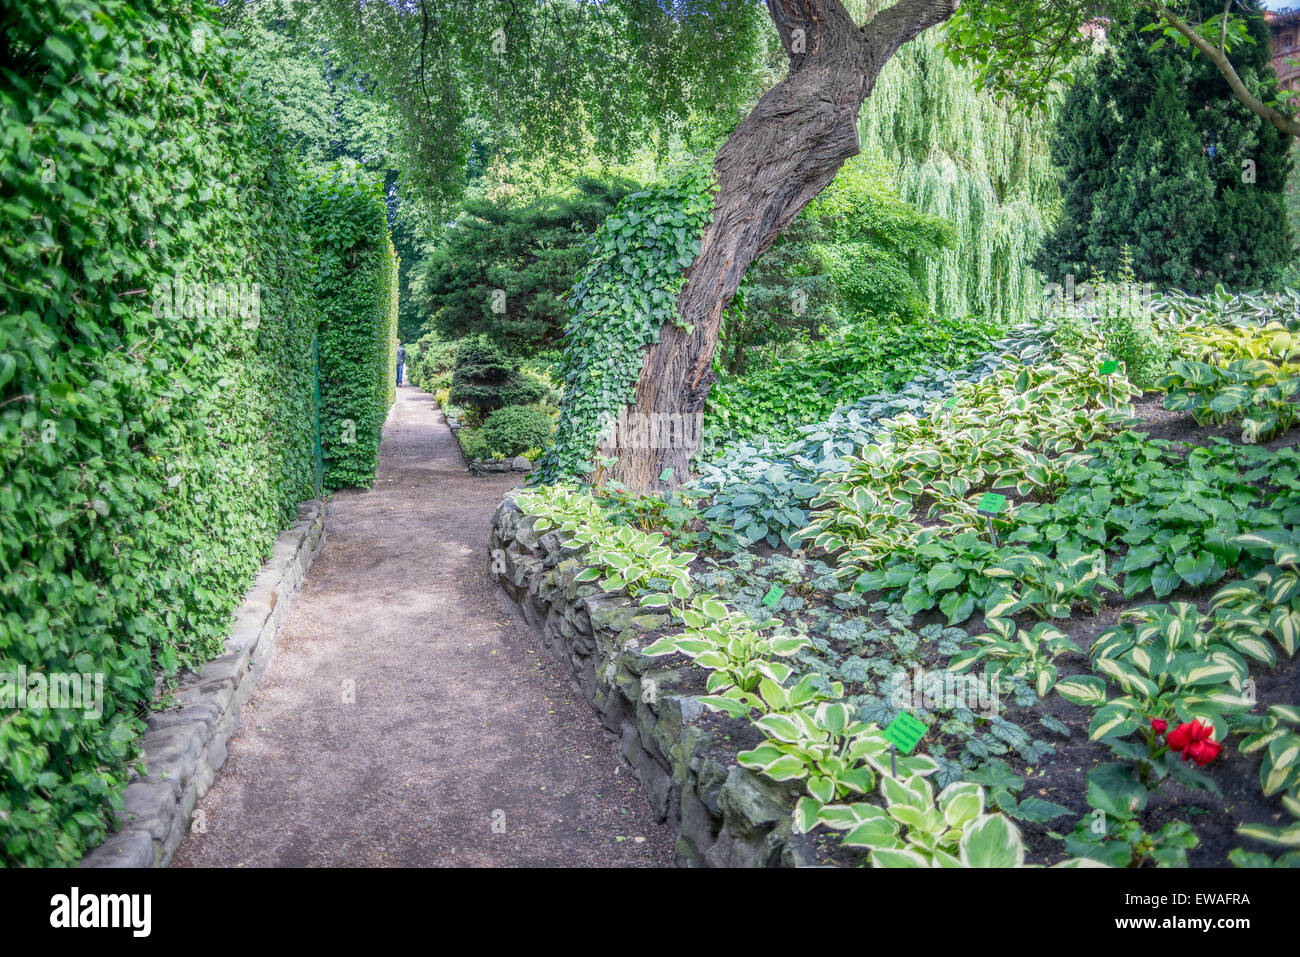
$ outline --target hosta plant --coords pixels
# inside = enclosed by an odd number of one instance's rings
[[[1263,360],[1245,359],[1230,362],[1223,366],[1202,362],[1172,361],[1170,374],[1161,380],[1161,387],[1168,392],[1164,407],[1173,411],[1190,411],[1198,424],[1219,423],[1234,418],[1242,418],[1242,441],[1249,443],[1261,442],[1290,427],[1300,415],[1300,407],[1289,400],[1300,391],[1300,376],[1280,374],[1278,368]]]
[[[1119,624],[1104,631],[1090,648],[1094,675],[1070,677],[1057,682],[1057,692],[1068,701],[1097,709],[1089,730],[1090,739],[1122,738],[1149,724],[1152,718],[1172,723],[1186,723],[1198,719],[1214,727],[1216,740],[1223,740],[1229,728],[1225,716],[1248,709],[1253,703],[1242,691],[1249,674],[1245,663],[1238,651],[1215,639],[1205,627],[1207,620],[1189,603],[1177,603],[1171,606],[1146,606],[1121,613]],[[1118,689],[1119,695],[1108,696],[1107,681]]]
[[[844,832],[844,844],[869,849],[871,866],[882,868],[1004,868],[1025,866],[1025,845],[1018,827],[1004,815],[986,812],[984,788],[978,784],[961,781],[948,785],[936,795],[930,782],[920,773],[897,778],[886,774],[881,776],[880,792],[885,801],[884,809],[865,802],[823,808],[817,822]]]
[[[756,719],[753,724],[768,737],[754,749],[740,752],[737,757],[740,766],[760,772],[775,781],[806,780],[808,796],[800,800],[795,811],[796,825],[806,831],[819,820],[821,808],[856,794],[865,794],[873,787],[876,771],[889,769],[889,744],[874,724],[850,721],[850,710],[844,702],[831,701],[803,707],[789,713],[766,714]],[[897,756],[896,763],[908,773],[933,773],[939,766],[927,755]]]
[[[1234,541],[1257,554],[1269,555],[1275,563],[1266,566],[1250,578],[1230,583],[1212,598],[1211,608],[1216,620],[1216,629],[1224,641],[1242,650],[1255,649],[1253,656],[1272,666],[1275,662],[1271,649],[1263,639],[1270,638],[1290,657],[1294,655],[1300,640],[1300,546],[1296,546],[1296,533],[1282,529],[1263,529],[1236,537]]]
[[[533,516],[533,529],[540,534],[554,528],[565,534],[564,545],[583,550],[587,566],[574,577],[576,582],[598,582],[605,592],[627,587],[631,592],[643,591],[649,579],[668,581],[672,597],[683,601],[691,595],[689,567],[696,554],[689,552],[675,552],[664,544],[662,535],[611,523],[606,508],[587,491],[563,485],[520,492],[515,501],[525,513]],[[666,594],[650,593],[644,603],[663,606],[669,602]]]
[[[960,675],[979,662],[991,663],[990,673],[1006,673],[1022,677],[1033,684],[1039,696],[1045,696],[1056,682],[1058,673],[1054,660],[1064,654],[1079,653],[1079,649],[1059,628],[1048,622],[1041,622],[1032,629],[1019,629],[1010,618],[986,617],[986,624],[993,630],[972,638],[975,647],[962,650],[949,661],[949,670]]]
[[[1261,790],[1266,797],[1285,792],[1294,800],[1300,800],[1300,705],[1271,705],[1263,715],[1244,715],[1237,721],[1238,729],[1245,732],[1239,748],[1244,753],[1259,753],[1262,757],[1260,772]]]
[[[661,638],[641,651],[650,658],[679,652],[691,658],[695,664],[710,671],[706,687],[708,694],[700,699],[705,705],[738,717],[747,716],[753,707],[763,709],[763,702],[756,692],[765,678],[781,687],[793,676],[793,668],[776,658],[788,658],[809,644],[808,638],[781,630],[766,634],[775,621],[762,626],[742,612],[730,608],[713,594],[695,597],[680,613],[686,627],[681,634]]]

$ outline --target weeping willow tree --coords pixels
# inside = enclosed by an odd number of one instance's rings
[[[1043,279],[1028,263],[1059,211],[1059,190],[1048,147],[1052,118],[1050,106],[1032,111],[1010,111],[974,88],[971,71],[953,64],[944,54],[941,30],[928,32],[902,49],[883,70],[859,117],[859,130],[864,154],[880,156],[893,168],[901,196],[925,213],[942,217],[953,224],[957,238],[951,248],[929,258],[923,268],[922,285],[933,311],[950,316],[980,315],[1007,323],[1037,312]]]

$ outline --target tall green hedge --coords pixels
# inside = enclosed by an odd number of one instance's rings
[[[376,470],[382,425],[395,396],[397,295],[397,260],[389,236],[382,183],[359,169],[336,167],[312,177],[306,184],[308,226],[317,259],[315,290],[319,311],[319,337],[321,392],[321,431],[326,489],[371,485]]]
[[[138,744],[157,675],[196,665],[220,652],[232,615],[280,529],[295,519],[297,503],[316,494],[313,339],[320,319],[331,412],[357,408],[360,435],[370,436],[369,469],[352,453],[328,476],[332,485],[370,481],[378,427],[390,397],[395,265],[377,192],[308,186],[236,59],[240,40],[215,24],[212,9],[192,0],[0,0],[0,586],[0,864],[68,864],[102,839]],[[5,691],[22,674],[103,676],[102,712],[6,701]],[[339,372],[351,334],[358,338],[359,367]],[[350,226],[353,207],[362,239],[341,241]],[[214,294],[236,292],[234,309]]]

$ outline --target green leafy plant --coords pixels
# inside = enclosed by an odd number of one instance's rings
[[[459,341],[457,347],[455,364],[452,376],[450,397],[453,403],[473,408],[482,415],[507,406],[526,405],[542,398],[547,388],[534,377],[519,372],[519,363],[488,338],[482,335]]]
[[[1243,684],[1249,677],[1247,666],[1236,649],[1220,641],[1205,626],[1206,618],[1188,603],[1176,603],[1170,606],[1150,605],[1122,612],[1119,624],[1103,632],[1090,648],[1093,669],[1105,676],[1075,676],[1057,682],[1057,692],[1074,703],[1098,709],[1089,729],[1091,739],[1120,738],[1148,725],[1151,718],[1180,722],[1203,721],[1213,726],[1220,741],[1229,730],[1225,715],[1248,709],[1252,702],[1242,695]],[[1107,698],[1106,678],[1120,689],[1121,695]]]
[[[382,426],[394,398],[397,312],[396,283],[398,264],[390,239],[382,183],[360,170],[338,166],[306,180],[305,220],[316,256],[315,293],[319,308],[320,398],[321,433],[325,488],[369,487],[377,467]]]
[[[775,685],[768,690],[772,698],[785,706],[814,700],[814,689],[801,687],[793,692],[781,692],[780,687],[794,674],[789,665],[772,659],[790,657],[808,644],[808,638],[779,630],[772,634],[763,634],[775,621],[765,626],[756,623],[746,614],[730,609],[714,595],[695,596],[680,612],[686,627],[682,633],[660,639],[643,649],[642,653],[651,657],[680,653],[692,658],[696,665],[711,671],[706,686],[708,694],[699,700],[706,705],[736,717],[747,716],[753,708],[764,708],[763,702],[755,693],[765,679]]]
[[[962,673],[980,662],[995,662],[992,673],[1004,671],[1023,677],[1035,687],[1039,696],[1045,696],[1056,682],[1058,672],[1053,660],[1064,654],[1079,653],[1079,649],[1059,628],[1048,622],[1040,622],[1031,630],[1022,628],[1017,636],[1017,626],[1011,619],[999,617],[986,617],[986,623],[993,631],[972,637],[974,648],[960,652],[950,660],[949,669],[956,673]]]
[[[700,237],[712,211],[712,175],[701,166],[685,173],[673,184],[627,195],[598,229],[587,248],[587,265],[575,282],[570,296],[570,319],[565,331],[565,356],[560,375],[566,385],[554,442],[530,477],[531,483],[559,481],[589,475],[596,467],[593,460],[600,432],[633,397],[645,345],[656,341],[663,324],[677,321],[676,300],[684,281],[683,273],[699,252]]]
[[[1243,425],[1242,440],[1248,443],[1257,443],[1291,427],[1300,416],[1300,407],[1289,400],[1300,391],[1300,376],[1280,377],[1275,366],[1261,359],[1240,359],[1220,366],[1205,362],[1175,361],[1171,363],[1172,372],[1159,383],[1169,393],[1164,406],[1173,411],[1190,411],[1198,424],[1221,422],[1240,417]]]
[[[986,813],[984,787],[970,782],[954,782],[935,795],[932,784],[917,772],[901,779],[882,773],[879,790],[887,803],[883,809],[867,803],[822,808],[818,821],[843,831],[845,845],[870,849],[871,865],[884,868],[966,867],[989,868],[1025,866],[1026,847],[1018,827],[1001,814]]]
[[[550,415],[542,409],[530,406],[511,405],[497,410],[488,415],[479,433],[488,450],[509,457],[518,456],[528,449],[548,446],[552,433],[552,421]]]

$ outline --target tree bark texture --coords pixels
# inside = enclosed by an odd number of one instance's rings
[[[787,76],[764,95],[719,150],[713,165],[717,188],[712,219],[704,233],[700,253],[689,268],[677,304],[678,317],[691,331],[666,322],[658,343],[646,348],[632,411],[640,414],[667,413],[692,419],[702,410],[714,378],[711,368],[723,314],[751,262],[764,252],[806,205],[832,181],[844,162],[859,152],[858,115],[881,69],[902,44],[952,15],[959,0],[901,0],[859,28],[839,0],[768,0],[768,10],[791,62]],[[687,476],[694,447],[647,448],[640,442],[633,447],[620,447],[611,477],[640,492],[676,487]]]

